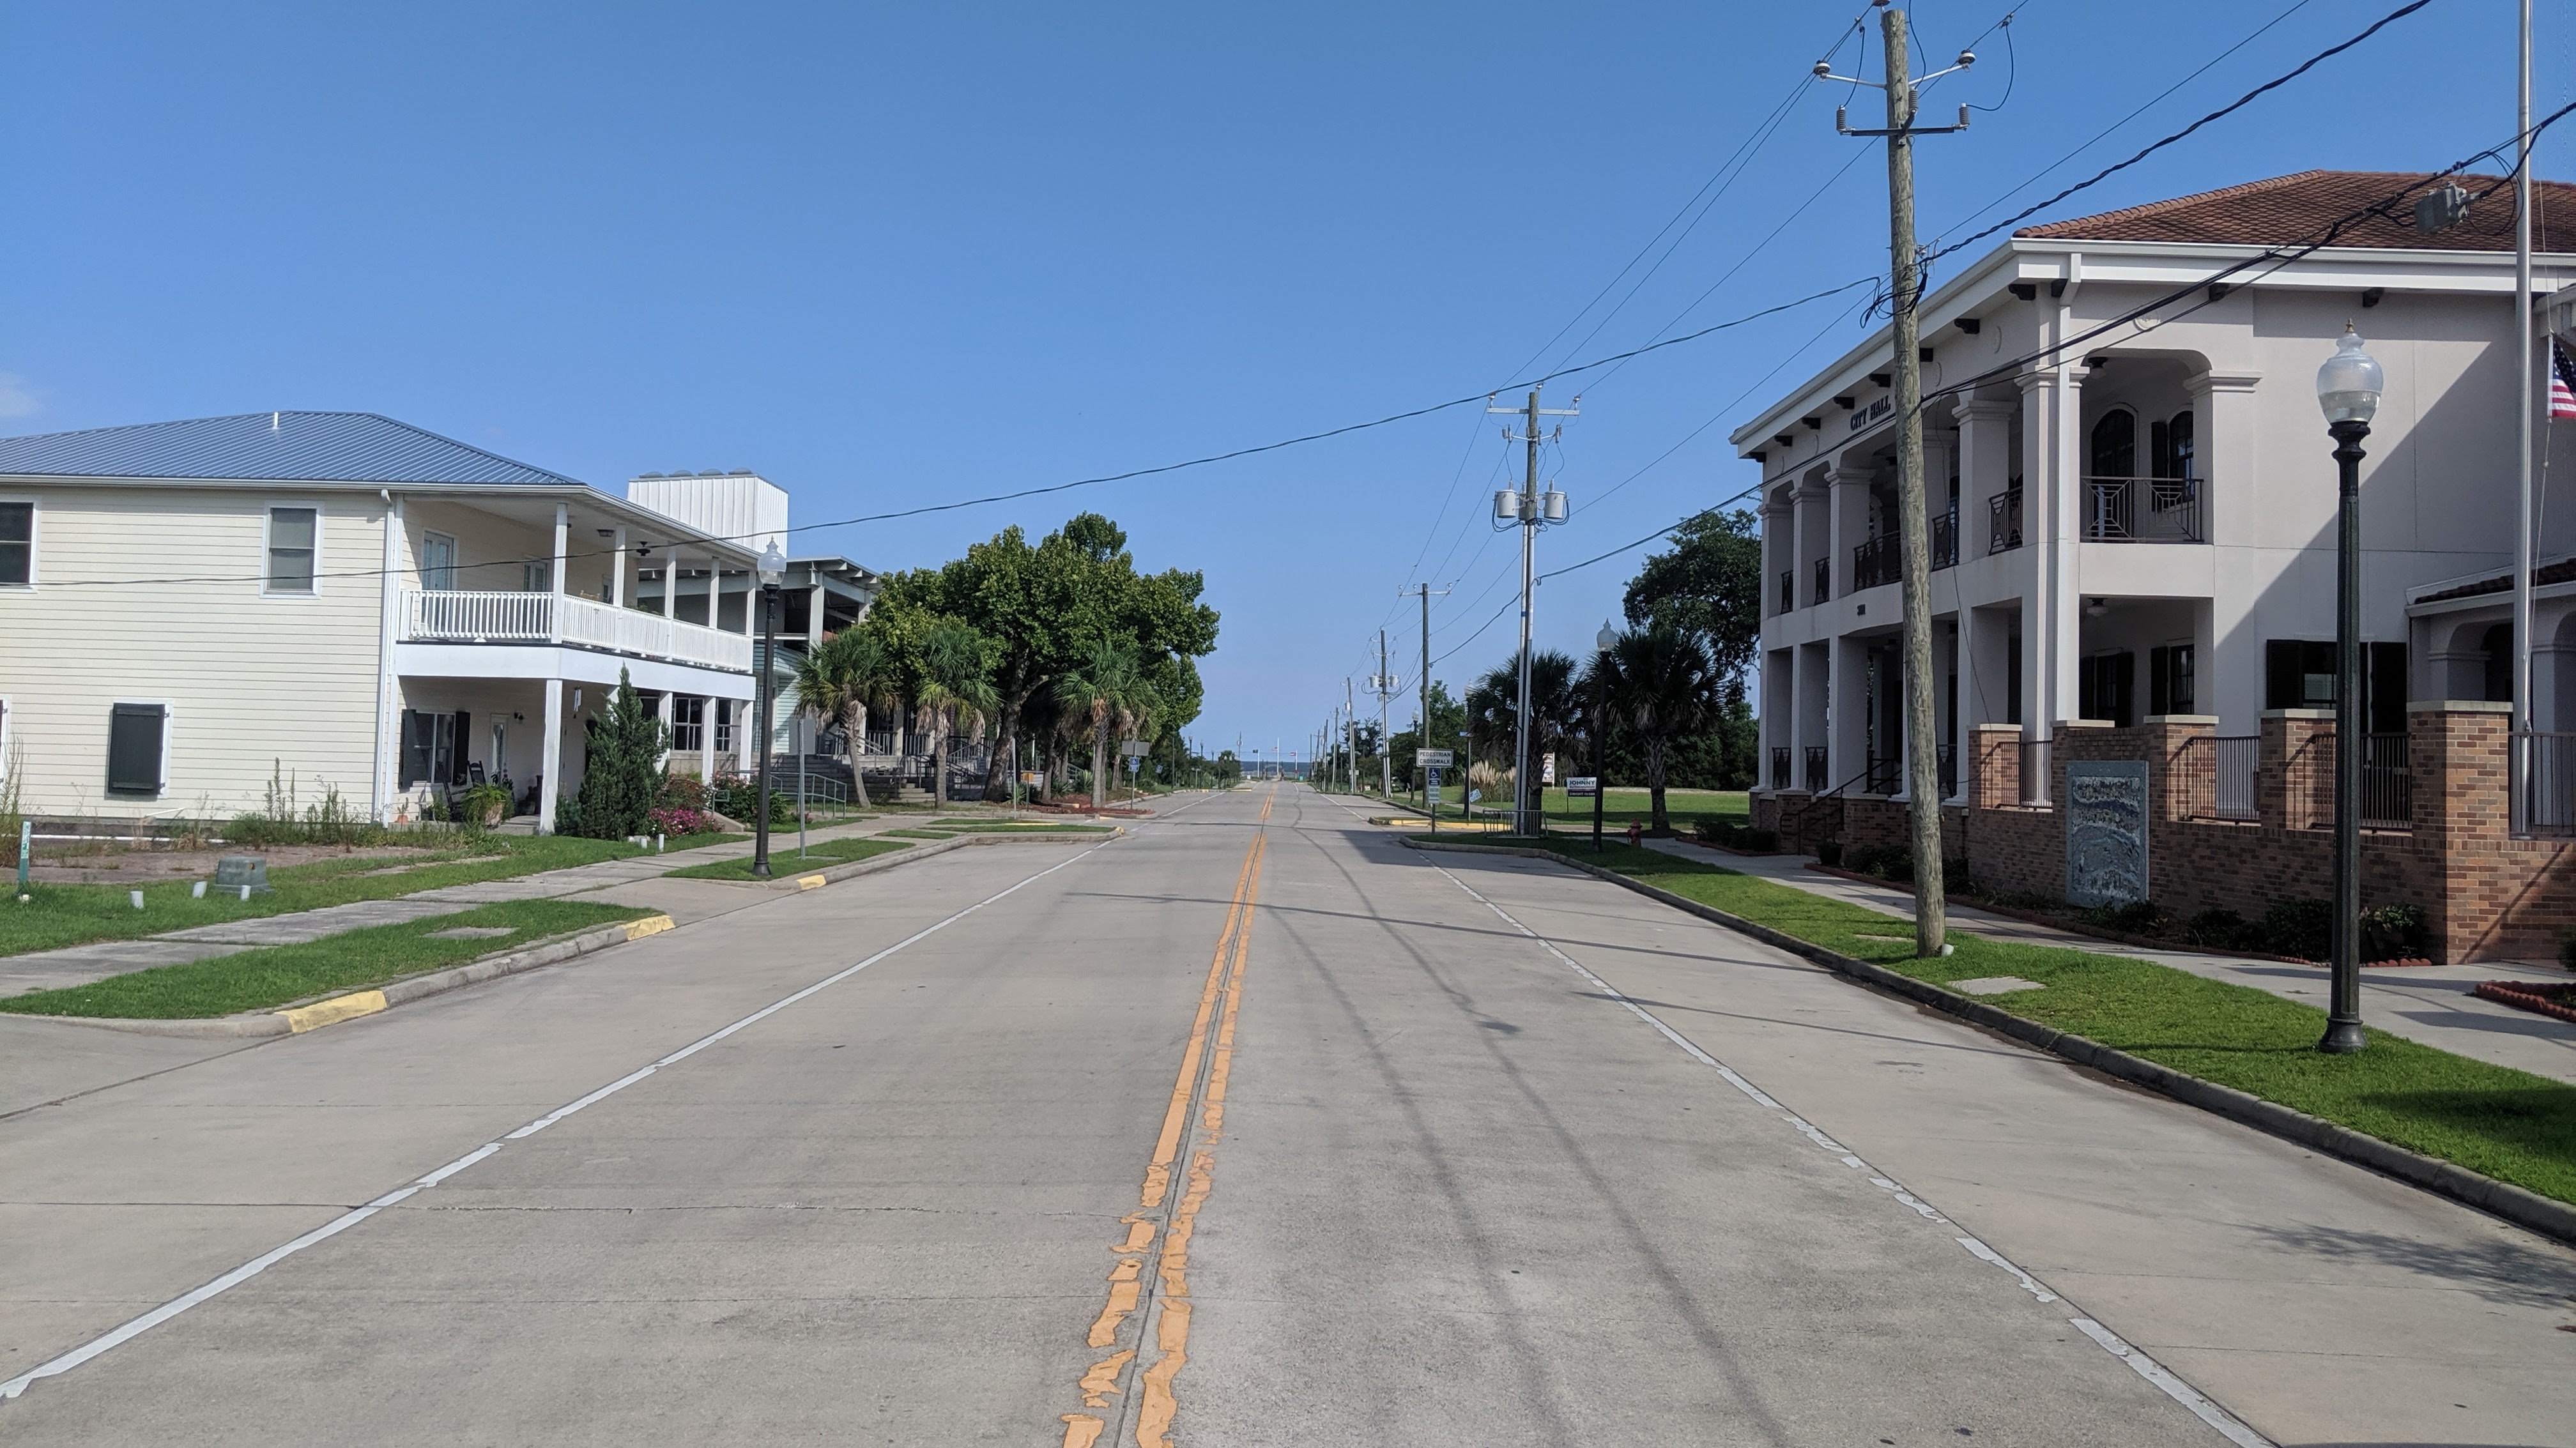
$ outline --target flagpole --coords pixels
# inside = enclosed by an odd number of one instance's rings
[[[2531,375],[2532,356],[2531,300],[2532,280],[2531,87],[2531,2],[2524,0],[2519,4],[2516,196],[2517,200],[2515,282],[2513,297],[2518,417],[2517,449],[2518,495],[2512,626],[2514,673],[2510,719],[2513,748],[2509,782],[2514,790],[2509,815],[2514,834],[2527,830],[2532,719],[2532,632],[2534,624],[2532,590],[2534,511],[2533,463],[2535,378]]]

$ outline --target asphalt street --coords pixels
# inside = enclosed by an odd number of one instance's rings
[[[0,1438],[12,1443],[1111,1444],[2568,1444],[2576,1404],[2575,1254],[2466,1209],[1931,1016],[1612,886],[1536,861],[1418,853],[1325,796],[1285,785],[1182,799],[1123,838],[1015,842],[695,917],[607,953],[251,1048],[6,1022],[0,1095]]]

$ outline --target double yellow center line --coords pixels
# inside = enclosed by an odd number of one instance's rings
[[[1139,1348],[1118,1348],[1121,1327],[1142,1303],[1151,1322],[1156,1355],[1137,1381],[1134,1431],[1137,1448],[1168,1448],[1176,1405],[1173,1384],[1186,1362],[1191,1308],[1187,1284],[1188,1251],[1198,1213],[1211,1190],[1251,927],[1274,798],[1265,798],[1256,832],[1243,860],[1163,1121],[1141,1185],[1139,1208],[1120,1220],[1128,1234],[1114,1247],[1106,1301],[1086,1340],[1093,1349],[1118,1349],[1092,1364],[1078,1384],[1085,1409],[1108,1409]],[[1108,1422],[1093,1412],[1065,1413],[1064,1448],[1095,1448]],[[1174,1171],[1187,1140],[1189,1158],[1177,1203],[1171,1204]],[[1146,1297],[1145,1264],[1148,1256],[1157,1256],[1153,1295]],[[1194,1103],[1198,1127],[1190,1131]]]

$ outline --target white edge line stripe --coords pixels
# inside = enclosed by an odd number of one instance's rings
[[[101,1336],[0,1385],[0,1400],[15,1399],[35,1380],[69,1370],[261,1272],[278,1261],[318,1243],[375,1214],[380,1209],[371,1205],[355,1208],[312,1231],[266,1253],[189,1292]]]
[[[1602,979],[1445,868],[1431,863],[1430,867],[1517,930],[1681,1048],[1693,1058],[1714,1068],[1747,1096],[1778,1112],[1801,1133],[1839,1155],[1844,1163],[1868,1173],[1870,1181],[1931,1222],[1949,1224],[1947,1218],[1757,1088]],[[2089,1318],[2070,1318],[2070,1322],[2152,1384],[2242,1448],[2278,1448],[2274,1444],[2168,1370],[2163,1365]],[[1965,1235],[1956,1239],[1970,1253],[2014,1276],[2042,1302],[2065,1300],[2044,1287],[2036,1278],[1979,1240]]]
[[[817,983],[810,985],[647,1066],[565,1105],[415,1180],[256,1258],[100,1336],[0,1384],[0,1402],[16,1398],[35,1380],[63,1373],[224,1292],[291,1255],[320,1242],[498,1152],[506,1142],[524,1138],[655,1073],[658,1068],[677,1061],[862,970],[1112,843],[1120,837],[1112,837],[1014,884]]]
[[[2088,1317],[2075,1317],[2069,1322],[2106,1350],[2123,1361],[2139,1375],[2242,1448],[2275,1448],[2271,1441],[2167,1370],[2162,1364]]]

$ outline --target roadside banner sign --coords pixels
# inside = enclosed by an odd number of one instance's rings
[[[1454,750],[1422,748],[1416,751],[1416,764],[1418,768],[1433,769],[1452,767],[1454,761]]]
[[[1566,793],[1571,798],[1595,797],[1598,793],[1598,777],[1569,777],[1566,782]]]
[[[1557,783],[1556,756],[1553,751],[1543,753],[1541,778],[1542,786],[1551,785]]]

